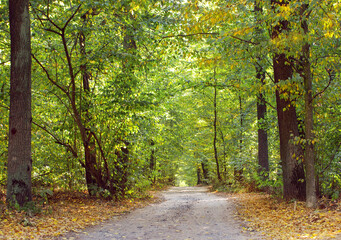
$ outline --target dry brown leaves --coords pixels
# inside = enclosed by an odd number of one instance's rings
[[[248,230],[254,230],[262,232],[270,239],[286,240],[291,239],[325,239],[336,238],[341,239],[340,235],[341,231],[341,206],[336,203],[326,202],[322,204],[323,209],[312,210],[306,208],[304,202],[287,202],[274,199],[269,195],[254,193],[243,193],[237,195],[238,214],[248,222]]]
[[[147,198],[143,199],[127,200],[116,202],[88,198],[86,194],[68,192],[70,193],[56,193],[46,206],[42,207],[42,212],[34,216],[26,212],[8,211],[2,204],[2,209],[0,209],[0,239],[50,239],[72,230],[82,229],[88,226],[97,224],[114,216],[122,214],[138,207],[144,206],[152,202],[156,201],[156,198]]]

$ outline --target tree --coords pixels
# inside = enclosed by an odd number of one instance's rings
[[[300,136],[298,125],[298,121],[295,106],[290,96],[290,92],[281,87],[282,82],[289,81],[293,76],[294,69],[293,68],[294,63],[292,59],[286,55],[284,46],[278,51],[274,53],[273,61],[274,75],[274,79],[277,86],[276,91],[277,113],[279,130],[280,144],[280,151],[283,173],[283,195],[285,199],[289,199],[293,198],[300,199],[305,199],[305,178],[303,166],[303,151],[301,146],[293,141]],[[288,20],[282,19],[272,28],[272,39],[275,41],[279,41],[280,35],[285,35],[290,31],[289,22]],[[281,1],[273,0],[271,1],[275,14],[276,14],[277,9],[288,4],[288,1]]]
[[[216,71],[214,68],[214,86],[213,84],[214,90],[214,99],[213,97],[214,112],[213,127],[214,133],[213,144],[214,152],[214,156],[216,164],[216,168],[218,181],[222,181],[222,178],[220,172],[220,166],[218,157],[217,146],[217,120],[218,122],[217,115],[217,82],[216,75]]]
[[[82,74],[84,97],[82,98],[83,106],[82,110],[85,119],[83,124],[88,123],[87,128],[91,130],[91,121],[92,117],[90,111],[90,106],[91,104],[89,95],[91,94],[90,86],[90,82],[91,74],[88,70],[87,64],[86,41],[86,37],[85,33],[81,30],[79,34],[80,53],[84,61],[80,66],[80,69]],[[95,194],[94,189],[101,187],[96,183],[95,174],[90,171],[96,169],[96,143],[94,137],[94,133],[93,135],[88,129],[87,133],[88,134],[87,141],[84,145],[85,159],[84,163],[85,163],[86,181],[90,196]],[[90,14],[94,15],[97,13],[91,9],[85,13],[81,16],[84,29],[88,23],[88,15]]]
[[[302,76],[304,84],[305,100],[305,157],[306,185],[306,201],[307,207],[311,208],[315,208],[317,204],[316,187],[315,162],[314,150],[313,143],[314,139],[313,130],[313,125],[314,121],[313,116],[313,111],[312,76],[310,58],[310,45],[308,41],[303,41],[302,52],[301,64],[302,72]],[[307,20],[310,14],[309,5],[304,3],[301,7],[300,12],[301,22],[301,26],[305,35],[309,32]]]
[[[264,179],[268,178],[269,167],[268,146],[268,137],[267,130],[264,123],[266,120],[267,108],[265,98],[263,91],[258,92],[257,106],[257,110],[258,132],[258,153],[259,175],[263,175]],[[261,62],[261,56],[257,56],[257,59],[255,64],[256,74],[256,78],[260,83],[263,88],[266,84],[265,79],[266,77],[264,68]],[[259,1],[255,0],[254,7],[255,15],[255,23],[257,24],[259,16],[262,14],[262,7]],[[255,38],[258,39],[262,31],[260,27],[256,26],[255,31]]]
[[[31,185],[32,157],[31,159],[31,124],[32,120],[31,111],[31,44],[30,27],[29,4],[28,0],[18,1],[20,0],[9,0],[9,7],[10,30],[11,40],[11,66],[10,89],[10,105],[9,128],[7,184],[7,200],[9,204],[18,204],[22,206],[26,203],[32,200]]]

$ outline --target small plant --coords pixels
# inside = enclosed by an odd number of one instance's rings
[[[91,188],[90,192],[92,196],[96,196],[98,198],[103,197],[101,198],[107,199],[111,197],[111,193],[108,191],[110,190],[104,189],[95,185],[91,185],[90,190]]]
[[[39,196],[42,198],[41,203],[43,205],[48,204],[48,196],[52,196],[53,194],[52,190],[48,189],[44,189],[40,191],[39,192]]]
[[[23,211],[30,217],[31,217],[40,213],[41,213],[42,210],[41,207],[37,206],[37,204],[33,201],[31,201],[26,203],[25,202],[24,206],[19,206],[18,202],[17,204],[16,202],[14,206],[15,208],[15,209],[20,212]]]

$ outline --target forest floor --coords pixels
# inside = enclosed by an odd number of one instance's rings
[[[148,196],[141,198],[118,201],[108,201],[89,197],[86,193],[80,192],[56,192],[46,200],[41,198],[35,199],[37,205],[23,211],[9,211],[5,205],[5,196],[0,193],[0,239],[52,239],[65,233],[71,231],[81,231],[86,227],[96,225],[115,216],[128,213],[137,208],[141,208],[155,202],[160,201],[160,199],[153,196],[155,192],[150,192]]]
[[[320,201],[320,208],[316,210],[305,209],[303,202],[286,202],[266,194],[252,193],[231,194],[223,193],[206,193],[207,188],[197,188],[171,188],[167,191],[154,194],[161,197],[147,197],[142,199],[126,200],[118,202],[106,201],[87,197],[86,193],[73,192],[55,193],[46,203],[26,211],[8,211],[0,198],[0,239],[239,239],[341,239],[341,210],[341,205],[337,202],[324,200]]]
[[[292,201],[288,202],[267,194],[253,193],[242,193],[234,195],[239,199],[236,201],[239,216],[243,219],[248,222],[248,230],[252,230],[265,232],[269,240],[270,239],[286,240],[291,239],[316,239],[320,240],[325,239],[341,239],[341,202],[324,199],[320,199],[318,208],[313,210],[305,207],[305,202]]]

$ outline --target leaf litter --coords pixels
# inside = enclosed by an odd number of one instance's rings
[[[50,239],[71,231],[82,232],[84,228],[98,224],[115,216],[129,212],[137,208],[143,207],[159,199],[151,196],[145,198],[116,201],[109,201],[98,199],[88,197],[86,193],[78,192],[56,192],[49,200],[48,204],[41,206],[39,213],[27,211],[9,211],[5,205],[0,203],[0,239]],[[238,216],[248,223],[245,227],[245,231],[256,231],[261,232],[269,239],[283,240],[296,239],[341,239],[341,207],[339,202],[334,202],[323,199],[320,201],[318,209],[314,210],[306,208],[304,202],[294,201],[287,202],[273,197],[267,194],[253,193],[239,193],[234,195],[234,199],[238,212]]]
[[[281,199],[277,199],[268,194],[252,193],[238,193],[236,202],[239,216],[248,222],[248,231],[253,230],[262,232],[270,239],[282,240],[297,239],[341,239],[341,209],[340,203],[336,201],[332,201],[325,199],[320,200],[318,209],[310,209],[305,207],[305,202],[295,201],[285,201]]]
[[[143,198],[129,199],[118,201],[109,201],[101,199],[91,198],[85,193],[79,192],[58,192],[49,197],[48,204],[40,205],[32,211],[28,210],[24,211],[8,210],[6,206],[0,202],[0,239],[50,239],[70,231],[80,231],[89,226],[98,224],[115,216],[129,212],[134,209],[142,207],[158,200],[158,198],[154,198],[151,194]]]

